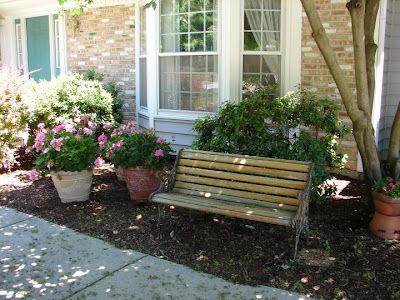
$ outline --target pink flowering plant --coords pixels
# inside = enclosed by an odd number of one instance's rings
[[[164,138],[156,136],[154,130],[137,130],[134,124],[129,124],[127,125],[123,125],[115,129],[111,135],[111,137],[106,146],[106,155],[116,167],[130,168],[131,167],[139,167],[148,169],[163,170],[171,160],[170,154],[172,151],[168,142]]]
[[[374,187],[375,191],[383,194],[394,199],[396,199],[400,200],[400,181],[396,181],[392,178],[389,177],[385,178],[375,182]]]
[[[63,122],[50,129],[44,127],[43,123],[38,124],[35,134],[35,138],[32,151],[38,156],[35,162],[36,169],[43,173],[53,171],[68,171],[72,172],[77,171],[82,171],[87,169],[91,169],[93,165],[99,166],[105,162],[99,155],[101,148],[104,143],[100,143],[101,137],[99,141],[95,135],[96,124],[91,121],[85,116],[72,120]],[[34,179],[35,177],[35,170],[29,176]]]

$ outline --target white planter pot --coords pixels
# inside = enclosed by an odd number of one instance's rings
[[[125,181],[123,172],[123,168],[121,167],[117,167],[119,168],[114,167],[115,171],[118,181],[123,182]]]
[[[58,172],[51,172],[51,176],[54,184],[56,188],[62,203],[79,202],[88,200],[90,196],[92,182],[93,170],[84,170],[80,172],[66,172],[62,171]]]

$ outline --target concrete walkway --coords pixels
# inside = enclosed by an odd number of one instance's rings
[[[211,275],[200,273],[183,266],[134,251],[123,251],[100,240],[86,236],[64,227],[0,206],[0,299],[11,299],[21,298],[32,299],[208,299],[305,299],[306,297],[293,293],[269,287],[252,287],[233,284]]]

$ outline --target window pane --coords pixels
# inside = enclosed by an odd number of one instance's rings
[[[261,20],[262,16],[261,11],[252,11],[246,10],[244,14],[244,30],[249,30],[254,31],[258,30],[259,32],[262,28],[262,22]]]
[[[164,1],[160,1],[161,9],[161,14],[166,15],[164,14],[169,14],[173,13],[173,11],[174,5],[173,0],[162,0]]]
[[[162,13],[160,17],[161,52],[192,52],[217,51],[217,0],[190,0],[190,2],[181,0],[164,0],[161,9]],[[261,19],[259,23],[261,24]]]
[[[247,94],[249,90],[263,86],[274,85],[280,83],[281,69],[281,57],[278,55],[244,55],[243,60],[243,94]]]
[[[186,110],[205,111],[215,111],[218,99],[218,82],[217,55],[194,55],[196,56],[160,57],[160,109]]]
[[[146,58],[140,58],[139,63],[140,61],[140,67],[139,65],[140,71],[140,106],[147,107],[147,65]]]
[[[243,33],[244,45],[244,51],[280,51],[281,12],[280,9],[281,2],[278,0],[265,0],[263,1],[245,0],[244,21]]]
[[[263,2],[264,7],[262,8],[267,9],[280,10],[281,6],[281,1],[279,0],[264,0],[264,4]]]
[[[140,54],[145,56],[146,52],[146,12],[145,8],[141,8],[140,11]]]
[[[204,14],[202,13],[197,13],[190,16],[190,31],[193,32],[199,32],[204,31]]]
[[[261,0],[246,0],[244,3],[244,8],[247,9],[262,9],[263,1]]]
[[[263,51],[279,51],[280,49],[280,32],[264,32],[263,35]]]
[[[204,0],[191,0],[190,3],[190,11],[194,12],[197,11],[204,11]]]

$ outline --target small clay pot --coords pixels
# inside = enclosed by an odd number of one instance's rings
[[[381,238],[389,240],[400,240],[400,199],[394,199],[390,197],[384,195],[373,190],[372,193],[373,199],[374,197],[375,211],[374,216],[369,226],[371,232],[375,235]]]
[[[125,181],[130,195],[131,200],[140,203],[147,202],[150,195],[158,189],[160,185],[160,171],[150,169],[136,168],[127,168],[123,170],[124,174]]]

